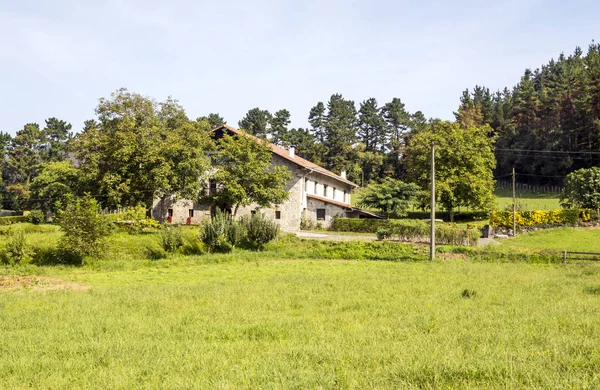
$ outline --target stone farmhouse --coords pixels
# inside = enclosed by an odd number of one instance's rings
[[[335,217],[368,218],[377,218],[377,215],[351,206],[351,191],[358,186],[347,179],[344,172],[339,175],[296,155],[293,148],[286,149],[269,142],[272,153],[272,165],[286,166],[292,174],[292,179],[287,183],[286,188],[290,194],[289,199],[282,204],[269,208],[261,208],[261,212],[279,222],[283,231],[294,231],[299,230],[302,218],[328,228]],[[180,199],[175,201],[155,202],[152,213],[154,218],[159,219],[168,218],[172,223],[183,224],[187,223],[196,224],[211,216],[211,207],[191,200]],[[212,130],[213,136],[217,138],[225,134],[233,136],[243,136],[254,137],[228,125],[223,125]],[[254,205],[239,208],[237,215],[241,216],[255,213],[258,208]]]

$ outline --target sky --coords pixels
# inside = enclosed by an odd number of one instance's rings
[[[291,112],[292,127],[306,127],[309,109],[337,92],[357,104],[373,96],[381,105],[395,97],[401,98],[410,112],[421,110],[425,116],[453,120],[462,90],[481,84],[495,90],[516,84],[526,68],[536,69],[561,53],[571,54],[577,45],[585,50],[593,39],[600,40],[600,1],[549,1],[535,0],[481,1],[306,0],[298,1],[106,0],[102,1],[60,0],[48,1],[0,0],[0,130],[13,134],[29,122],[43,123],[46,118],[57,117],[73,124],[73,130],[80,131],[84,121],[95,117],[94,111],[99,99],[122,87],[161,101],[171,96],[180,101],[191,119],[217,111],[234,127],[248,110],[257,107],[273,112],[285,108]]]

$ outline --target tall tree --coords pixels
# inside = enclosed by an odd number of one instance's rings
[[[386,129],[386,124],[381,115],[381,111],[375,98],[371,98],[361,103],[358,115],[358,136],[360,141],[364,146],[364,152],[362,155],[362,170],[364,179],[367,183],[373,178],[379,175],[383,168],[384,156],[383,154],[385,150],[387,142]]]
[[[175,100],[170,99],[160,104],[151,99],[120,89],[113,93],[109,99],[102,98],[97,108],[98,122],[86,121],[86,129],[77,138],[78,159],[83,173],[94,186],[94,192],[101,195],[103,207],[132,206],[143,205],[149,209],[157,197],[163,197],[168,194],[185,196],[194,199],[194,193],[198,198],[200,190],[199,180],[208,170],[209,162],[204,151],[211,145],[206,122],[190,122],[183,110]]]
[[[209,123],[211,129],[218,127],[227,123],[218,113],[211,113],[206,116],[199,117],[196,121],[205,121]]]
[[[317,141],[323,144],[326,138],[326,134],[325,127],[327,118],[326,115],[326,110],[325,106],[322,102],[318,102],[310,111],[308,120],[311,126],[311,130],[313,135]]]
[[[283,109],[277,111],[273,116],[270,121],[270,125],[272,136],[272,142],[278,145],[289,147],[291,143],[288,136],[288,128],[291,122],[290,117],[291,116],[288,110]]]
[[[327,155],[325,161],[327,168],[339,174],[341,171],[346,171],[355,176],[360,173],[360,167],[356,168],[356,153],[353,148],[357,140],[356,136],[357,128],[357,112],[353,101],[344,99],[341,94],[333,94],[327,104],[327,114],[325,124],[325,144],[327,148]]]
[[[70,144],[74,134],[71,132],[72,126],[71,124],[53,117],[45,120],[46,125],[43,131],[43,136],[49,146],[47,151],[43,156],[43,160],[51,162],[62,161],[67,157]]]
[[[265,138],[271,133],[270,128],[270,122],[273,116],[266,110],[262,110],[259,108],[254,108],[249,110],[245,116],[238,123],[239,127],[249,133],[258,137]]]
[[[494,181],[492,171],[496,163],[493,151],[494,140],[488,136],[490,129],[488,125],[476,127],[471,124],[465,126],[457,123],[434,121],[424,130],[413,136],[408,152],[409,173],[414,182],[418,183],[429,196],[430,172],[430,147],[434,142],[436,151],[436,170],[435,174],[437,198],[443,207],[449,212],[451,220],[453,220],[454,211],[461,206],[477,210],[488,210],[492,208],[494,199],[493,195]]]
[[[218,191],[209,194],[202,201],[213,204],[222,209],[229,209],[235,217],[240,207],[256,204],[260,207],[268,207],[282,203],[290,196],[286,187],[291,175],[286,166],[275,166],[271,163],[272,151],[266,142],[256,140],[244,135],[232,137],[225,134],[217,143],[217,152],[213,157],[213,165],[216,169],[211,178]]]
[[[40,129],[39,125],[35,123],[30,123],[25,125],[22,129],[18,131],[12,141],[12,146],[8,157],[9,183],[20,183],[27,186],[36,175],[38,171],[38,166],[41,161],[41,152],[45,141],[43,132]]]

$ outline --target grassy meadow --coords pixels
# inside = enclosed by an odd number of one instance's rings
[[[232,254],[176,255],[164,260],[148,260],[144,248],[158,243],[157,233],[134,235],[119,231],[111,236],[109,254],[79,267],[22,265],[0,269],[0,388],[111,388],[115,389],[148,388],[163,389],[204,388],[596,388],[600,380],[600,311],[600,263],[540,264],[473,261],[461,255],[441,256],[437,262],[427,262],[425,246],[392,243],[328,242],[301,240],[285,235],[261,252],[238,250]],[[53,225],[21,225],[11,227],[26,230],[30,245],[52,245],[60,234]]]

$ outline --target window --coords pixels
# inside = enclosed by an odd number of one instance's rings
[[[209,179],[209,195],[213,195],[217,193],[217,183],[211,179],[210,181]]]
[[[317,220],[319,221],[323,221],[325,220],[326,210],[324,209],[317,209],[316,212],[317,216]]]
[[[173,209],[168,209],[167,213],[168,217],[173,217]]]
[[[256,214],[256,210],[251,210],[251,215],[255,215]]]
[[[281,220],[281,211],[275,211],[275,219],[279,220],[280,218]]]
[[[194,209],[189,209],[189,217],[192,217],[193,219],[194,215]]]

